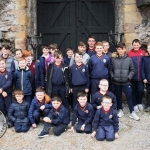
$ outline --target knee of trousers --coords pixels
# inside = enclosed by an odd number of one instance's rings
[[[55,136],[58,136],[62,134],[54,129],[53,132]]]
[[[109,141],[114,141],[115,137],[106,137],[106,140]]]

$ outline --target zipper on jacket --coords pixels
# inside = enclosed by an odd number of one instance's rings
[[[21,88],[23,92],[23,71],[22,69],[21,78]]]

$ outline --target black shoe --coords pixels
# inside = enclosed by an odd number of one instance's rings
[[[12,126],[14,125],[10,122],[7,123],[8,128],[14,127]]]
[[[49,133],[47,132],[42,131],[38,136],[39,138],[43,138],[49,136]]]

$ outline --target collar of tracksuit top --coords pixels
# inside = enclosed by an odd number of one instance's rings
[[[6,72],[6,68],[4,71],[0,71],[0,74],[5,74]]]

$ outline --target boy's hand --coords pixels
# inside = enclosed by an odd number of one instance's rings
[[[46,109],[45,108],[45,105],[43,105],[39,108],[42,110]]]
[[[7,97],[7,93],[4,91],[3,90],[2,95],[4,98]]]
[[[93,133],[91,135],[92,138],[94,138],[96,134],[96,131],[93,131]]]
[[[119,137],[118,132],[116,132],[115,135],[115,139],[118,139]]]
[[[35,128],[38,126],[34,123],[33,125],[32,123],[32,127]]]
[[[89,89],[86,88],[85,91],[87,94],[89,91]]]
[[[85,124],[84,123],[81,127],[81,129],[83,132],[85,128]]]
[[[144,83],[148,83],[147,79],[144,79],[143,81]]]
[[[51,123],[52,122],[50,118],[46,117],[44,117],[43,120],[48,123]]]
[[[103,106],[99,105],[101,106],[97,106],[97,109],[99,109]]]
[[[73,131],[74,133],[74,127],[73,126],[69,129],[68,130],[69,132]]]
[[[73,93],[73,89],[70,89],[70,93]]]
[[[2,88],[1,90],[0,88],[0,94],[3,92]]]

